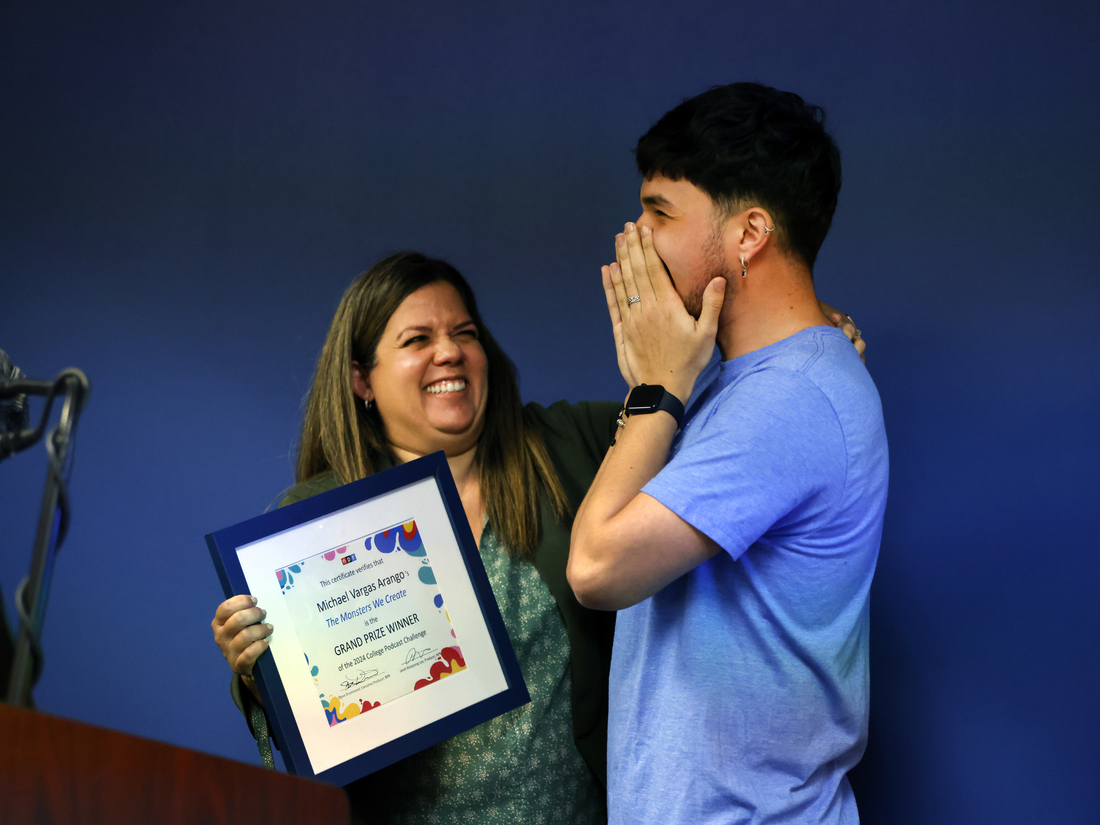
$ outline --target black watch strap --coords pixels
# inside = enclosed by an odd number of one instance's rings
[[[638,414],[650,414],[663,410],[672,415],[676,422],[678,428],[681,426],[685,411],[683,403],[674,395],[665,390],[664,386],[640,384],[633,389],[628,397],[624,411],[626,416]]]

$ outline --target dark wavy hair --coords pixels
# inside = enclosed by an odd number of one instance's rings
[[[805,102],[800,96],[756,83],[741,82],[713,88],[670,109],[639,141],[635,151],[639,170],[646,179],[658,174],[673,180],[686,180],[705,192],[727,216],[755,204],[768,210],[776,224],[778,248],[801,259],[811,269],[831,224],[841,184],[840,150],[825,129],[825,110]]]
[[[477,328],[488,366],[488,391],[484,425],[477,444],[480,489],[489,520],[506,549],[522,557],[533,553],[539,536],[539,491],[544,491],[556,518],[561,520],[569,510],[568,501],[538,429],[525,418],[519,393],[515,367],[481,320],[472,288],[451,264],[416,252],[400,252],[381,260],[359,276],[346,290],[330,325],[309,393],[298,452],[296,480],[300,483],[330,471],[344,484],[375,473],[383,456],[397,461],[386,439],[384,424],[375,405],[368,413],[352,392],[350,364],[354,361],[369,369],[375,365],[378,344],[391,316],[406,298],[424,286],[443,281],[455,287]]]

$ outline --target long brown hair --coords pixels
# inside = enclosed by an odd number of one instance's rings
[[[401,252],[385,258],[360,275],[346,290],[328,330],[308,397],[298,453],[296,480],[300,483],[331,471],[343,485],[374,473],[383,455],[393,459],[376,406],[367,412],[351,390],[351,363],[355,361],[369,369],[375,365],[377,345],[391,316],[409,295],[428,284],[444,281],[456,288],[479,332],[479,340],[488,362],[488,394],[484,425],[477,446],[480,491],[490,523],[508,551],[520,556],[532,555],[539,539],[539,490],[543,488],[556,519],[562,520],[569,511],[569,503],[539,432],[524,419],[515,368],[480,318],[473,292],[461,274],[448,263],[413,252]]]

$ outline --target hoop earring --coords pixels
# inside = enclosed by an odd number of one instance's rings
[[[372,403],[370,399],[363,399],[364,410],[369,413],[370,409],[371,409]]]
[[[746,277],[747,271],[748,261],[743,257],[741,257],[742,269],[741,277]]]
[[[766,236],[772,232],[775,228],[774,226],[770,227],[765,226],[765,231],[764,229],[765,236]]]

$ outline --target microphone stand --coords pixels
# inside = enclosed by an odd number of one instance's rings
[[[64,400],[58,425],[48,433],[46,444],[49,463],[29,575],[20,585],[16,594],[16,606],[21,620],[7,692],[7,703],[17,707],[29,707],[31,689],[42,669],[42,652],[40,641],[55,555],[69,527],[68,500],[64,473],[77,421],[88,396],[90,385],[84,373],[77,369],[69,369],[61,372],[53,382],[17,380],[0,384],[0,399],[22,395],[43,395],[47,397],[45,410],[37,427],[3,435],[0,439],[0,460],[31,446],[43,436],[55,396],[63,390]]]

